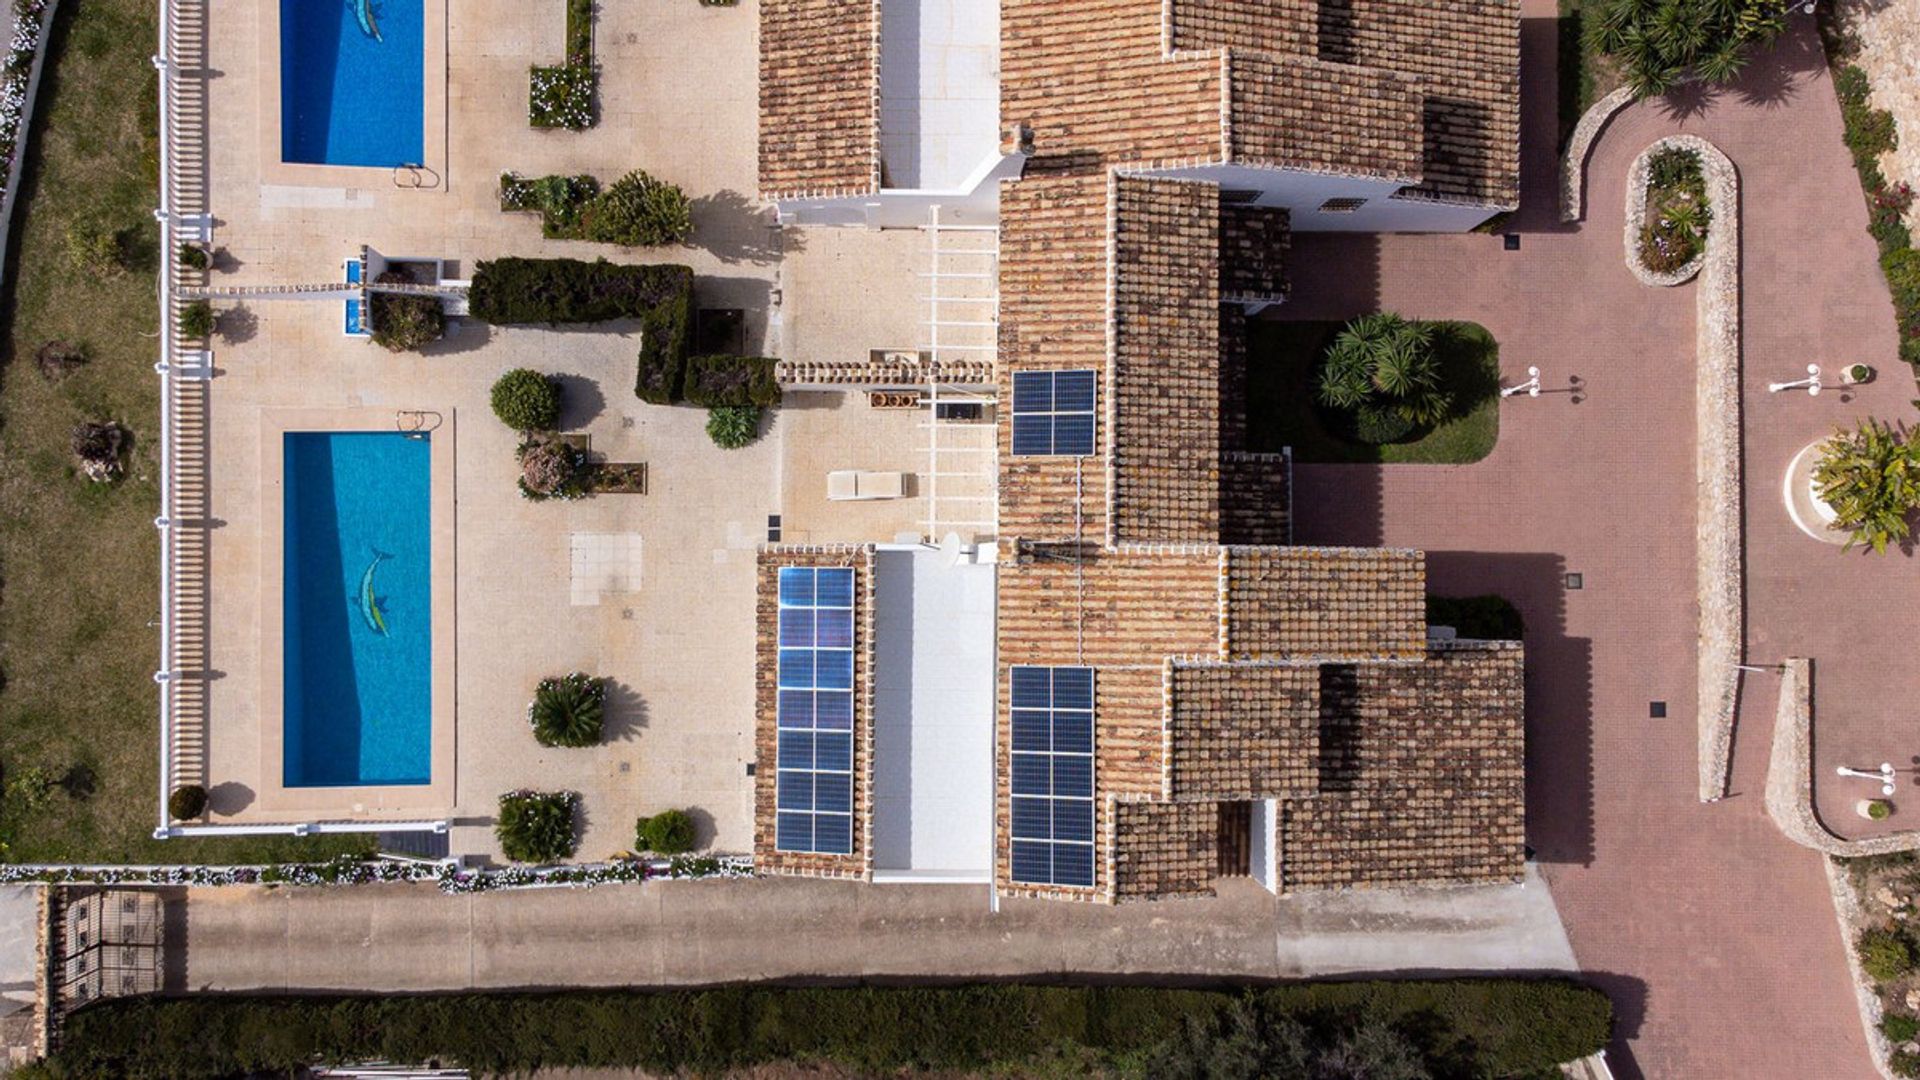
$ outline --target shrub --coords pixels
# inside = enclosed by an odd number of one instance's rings
[[[1869,976],[1880,982],[1888,982],[1898,979],[1913,970],[1915,958],[1911,944],[1904,936],[1889,930],[1869,928],[1861,933],[1856,942],[1856,951],[1862,967]]]
[[[1815,492],[1837,515],[1831,527],[1849,531],[1848,549],[1861,544],[1880,554],[1891,544],[1903,544],[1909,538],[1909,516],[1920,507],[1920,445],[1890,427],[1868,418],[1855,431],[1842,431],[1825,441],[1814,474]]]
[[[1361,407],[1353,415],[1353,436],[1357,441],[1373,445],[1382,445],[1396,443],[1404,440],[1414,433],[1416,425],[1397,410],[1369,404]]]
[[[676,265],[622,265],[603,260],[507,258],[479,262],[468,294],[472,316],[497,325],[594,323],[626,318],[647,318],[663,307],[690,306],[693,276],[690,268]],[[685,356],[683,329],[681,359]]]
[[[1887,1012],[1881,1018],[1880,1027],[1883,1034],[1890,1041],[1897,1044],[1912,1041],[1920,1036],[1920,1019],[1910,1014]]]
[[[102,278],[116,278],[128,269],[129,254],[123,231],[115,230],[96,220],[84,219],[71,222],[66,229],[65,239],[67,256],[75,269],[87,275]]]
[[[1907,1078],[1920,1077],[1920,1054],[1903,1050],[1897,1050],[1890,1055],[1889,1064],[1890,1069],[1896,1077]]]
[[[508,859],[518,862],[551,863],[572,856],[576,846],[574,831],[578,795],[572,792],[545,793],[521,790],[500,797],[496,834]]]
[[[206,809],[208,802],[208,794],[205,788],[195,783],[176,787],[171,793],[168,800],[168,812],[171,819],[184,821],[199,818]]]
[[[532,127],[585,130],[595,123],[594,102],[597,80],[595,71],[591,64],[568,64],[556,66],[531,66],[529,81],[529,121]]]
[[[1590,0],[1581,8],[1588,46],[1617,60],[1627,83],[1640,97],[1662,95],[1689,74],[1714,83],[1729,83],[1743,70],[1755,46],[1771,43],[1785,29],[1789,0]]]
[[[635,170],[619,178],[582,208],[580,214],[581,231],[588,240],[627,246],[658,246],[683,241],[692,231],[691,202],[679,187],[656,179],[643,171]]]
[[[1319,401],[1332,408],[1358,413],[1367,407],[1395,413],[1417,428],[1442,422],[1451,410],[1452,397],[1443,387],[1433,324],[1407,320],[1394,313],[1376,313],[1353,320],[1339,333],[1323,361],[1319,379]]]
[[[194,1077],[294,1071],[318,1060],[449,1061],[478,1074],[526,1074],[558,1068],[635,1068],[660,1075],[715,1074],[795,1062],[826,1063],[859,1075],[916,1073],[1026,1075],[1046,1058],[1086,1059],[1093,1074],[1122,1071],[1181,1030],[1242,1002],[1253,1015],[1357,1026],[1368,1018],[1419,1028],[1423,1047],[1444,1076],[1557,1076],[1557,1063],[1587,1056],[1605,1045],[1611,1029],[1611,1005],[1601,992],[1567,980],[1461,979],[1294,984],[1225,991],[1145,987],[996,985],[813,987],[740,986],[697,990],[621,990],[372,996],[198,996],[113,998],[70,1014],[54,1062],[69,1075]]]
[[[584,452],[569,443],[552,439],[540,439],[523,443],[517,450],[522,473],[518,484],[524,497],[535,502],[553,499],[576,499],[586,496],[590,475]]]
[[[590,175],[548,175],[528,180],[508,171],[501,176],[500,197],[502,209],[510,211],[535,211],[541,213],[543,236],[555,239],[579,238],[580,211],[599,193],[598,181]]]
[[[527,710],[528,719],[539,745],[550,747],[584,747],[596,745],[602,740],[604,706],[607,693],[606,680],[574,672],[564,676],[544,679],[539,684]]]
[[[1458,598],[1428,595],[1426,602],[1427,621],[1431,625],[1452,626],[1461,638],[1476,640],[1520,641],[1524,636],[1524,622],[1517,608],[1503,596],[1490,594]]]
[[[204,340],[212,336],[217,327],[217,318],[208,300],[195,300],[183,306],[180,310],[178,321],[179,334],[190,340]]]
[[[1707,198],[1701,158],[1696,151],[1669,147],[1650,157],[1645,201],[1646,221],[1638,243],[1642,265],[1657,274],[1672,274],[1693,262],[1703,251],[1713,212]]]
[[[723,449],[736,449],[743,448],[757,440],[763,410],[756,406],[722,406],[709,409],[706,430],[713,443]]]
[[[1869,800],[1866,808],[1868,818],[1877,821],[1884,820],[1890,817],[1892,813],[1892,807],[1890,803],[1881,799]]]
[[[1912,248],[1903,248],[1886,253],[1881,260],[1881,267],[1886,278],[1895,307],[1898,312],[1911,312],[1920,309],[1920,251]]]
[[[688,344],[693,316],[692,298],[690,289],[645,312],[642,318],[642,340],[638,354],[636,370],[636,396],[652,404],[672,404],[682,399]]]
[[[371,337],[375,343],[393,352],[416,351],[441,337],[445,330],[445,316],[440,298],[432,296],[380,292],[376,291],[369,294],[368,306],[371,319]],[[405,281],[404,275],[390,271],[380,277],[382,282]]]
[[[182,268],[199,271],[205,271],[211,267],[211,255],[202,247],[189,243],[181,243],[177,253],[178,263]]]
[[[683,399],[690,404],[703,407],[744,406],[776,407],[781,401],[781,390],[774,373],[776,361],[770,358],[726,356],[699,356],[689,358],[686,363]]]
[[[557,381],[546,375],[526,368],[509,370],[495,382],[490,393],[491,407],[496,416],[509,427],[524,432],[552,430],[558,422],[561,404],[560,389]]]
[[[692,850],[695,842],[695,828],[691,817],[685,810],[669,809],[653,816],[639,818],[636,825],[636,844],[639,849],[663,856],[681,855]]]
[[[71,449],[80,463],[84,475],[96,482],[108,482],[116,479],[122,474],[122,454],[128,438],[127,429],[115,421],[86,421],[76,426],[71,433]]]

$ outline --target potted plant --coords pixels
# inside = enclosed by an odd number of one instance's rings
[[[1846,366],[1842,372],[1842,380],[1845,385],[1860,385],[1871,381],[1874,376],[1874,370],[1868,365],[1856,363]]]
[[[1893,813],[1893,807],[1890,801],[1883,799],[1861,799],[1856,802],[1855,810],[1861,817],[1874,821],[1884,821]]]

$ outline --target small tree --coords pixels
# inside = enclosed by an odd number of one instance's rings
[[[1325,357],[1319,379],[1319,401],[1328,407],[1350,411],[1367,420],[1358,434],[1386,442],[1384,436],[1403,437],[1414,429],[1444,422],[1452,407],[1452,397],[1444,388],[1432,324],[1410,321],[1394,313],[1376,313],[1353,320],[1340,332]],[[1393,416],[1404,422],[1397,426],[1386,421]]]
[[[446,329],[444,311],[439,297],[374,291],[369,295],[368,302],[372,341],[392,352],[416,351],[441,337]],[[380,276],[379,283],[395,283],[407,281],[405,275],[395,271],[388,271]]]
[[[1904,544],[1910,536],[1910,517],[1920,505],[1920,446],[1893,428],[1868,418],[1854,431],[1841,431],[1826,441],[1814,471],[1815,494],[1837,515],[1832,527],[1851,532],[1848,549],[1861,544],[1880,554],[1891,544]]]
[[[504,373],[492,387],[490,398],[492,408],[497,417],[509,427],[525,432],[552,430],[558,423],[561,404],[560,389],[556,381],[544,374],[525,368],[517,368]]]
[[[692,233],[691,202],[679,187],[652,177],[644,171],[635,170],[617,179],[582,209],[581,218],[584,233],[589,240],[628,246],[656,246],[680,242]]]
[[[695,842],[695,828],[690,815],[685,810],[669,809],[653,816],[639,818],[636,825],[636,847],[663,856],[681,855],[692,850]]]
[[[757,440],[762,413],[762,409],[754,406],[721,406],[710,409],[706,429],[713,443],[723,449],[741,449]]]
[[[181,308],[178,320],[178,328],[181,335],[190,340],[204,340],[212,336],[217,327],[217,318],[209,301],[203,299],[190,302]]]
[[[205,248],[193,243],[182,243],[178,248],[177,257],[179,265],[186,269],[201,271],[209,269],[211,265],[211,257]]]
[[[168,812],[171,819],[184,821],[199,818],[204,812],[208,803],[208,793],[202,785],[189,784],[174,788],[168,799]]]
[[[508,859],[516,862],[551,863],[571,856],[577,847],[574,832],[578,794],[571,792],[546,793],[523,790],[505,794],[500,798],[496,834]]]
[[[586,747],[598,744],[602,740],[604,707],[607,691],[606,680],[589,676],[580,671],[542,680],[528,706],[528,719],[539,744],[550,747]]]
[[[1589,0],[1583,15],[1589,45],[1620,62],[1627,82],[1641,98],[1665,93],[1690,74],[1712,83],[1729,83],[1743,71],[1754,47],[1772,42],[1786,29],[1788,12],[1798,0]]]

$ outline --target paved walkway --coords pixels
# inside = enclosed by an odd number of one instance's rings
[[[1660,104],[1631,107],[1606,130],[1591,156],[1587,222],[1577,230],[1560,227],[1552,215],[1552,2],[1526,2],[1526,146],[1522,250],[1506,253],[1496,237],[1295,238],[1293,318],[1338,317],[1376,308],[1483,322],[1498,338],[1510,382],[1537,364],[1550,390],[1583,378],[1584,396],[1556,393],[1503,406],[1501,443],[1485,462],[1462,468],[1300,466],[1297,521],[1302,542],[1381,543],[1427,548],[1432,589],[1447,593],[1503,592],[1520,605],[1529,626],[1529,828],[1582,965],[1615,995],[1623,1020],[1615,1070],[1650,1077],[1872,1077],[1818,856],[1786,842],[1764,817],[1760,794],[1776,685],[1766,678],[1747,684],[1735,750],[1734,797],[1710,806],[1695,800],[1693,371],[1694,290],[1641,287],[1622,263],[1625,174],[1634,155],[1659,136],[1685,130],[1714,141],[1742,172],[1750,655],[1764,662],[1791,651],[1820,659],[1820,771],[1841,751],[1878,763],[1888,755],[1886,707],[1920,697],[1920,674],[1893,654],[1910,650],[1920,618],[1901,594],[1913,571],[1906,559],[1847,557],[1796,532],[1780,506],[1783,469],[1795,450],[1856,415],[1905,416],[1912,379],[1895,365],[1891,312],[1810,21],[1751,72],[1744,87],[1681,117]],[[1856,395],[1768,396],[1765,382],[1858,358],[1881,365],[1884,379]],[[1567,572],[1583,574],[1583,589],[1566,589]]]
[[[348,889],[238,888],[184,890],[184,977],[173,989],[418,991],[482,988],[701,984],[755,979],[908,976],[969,977],[1074,974],[1288,978],[1369,970],[1572,970],[1574,960],[1548,891],[1536,877],[1527,886],[1463,890],[1335,894],[1280,902],[1248,880],[1224,882],[1220,898],[1110,907],[1039,901],[1007,901],[999,913],[990,911],[984,886],[877,886],[789,879],[655,883],[588,890],[529,890],[449,897],[428,886],[379,886]]]

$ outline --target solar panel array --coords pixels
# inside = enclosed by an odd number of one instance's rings
[[[1095,372],[1088,370],[1068,371],[1027,371],[1014,373],[1012,451],[1016,455],[1052,455],[1085,456],[1094,453],[1095,419]]]
[[[779,570],[778,734],[776,848],[781,851],[844,854],[852,852],[853,626],[854,573],[852,569],[784,567]]]
[[[1011,878],[1018,883],[1089,887],[1094,884],[1093,668],[1084,667],[1013,666],[1011,670]]]

